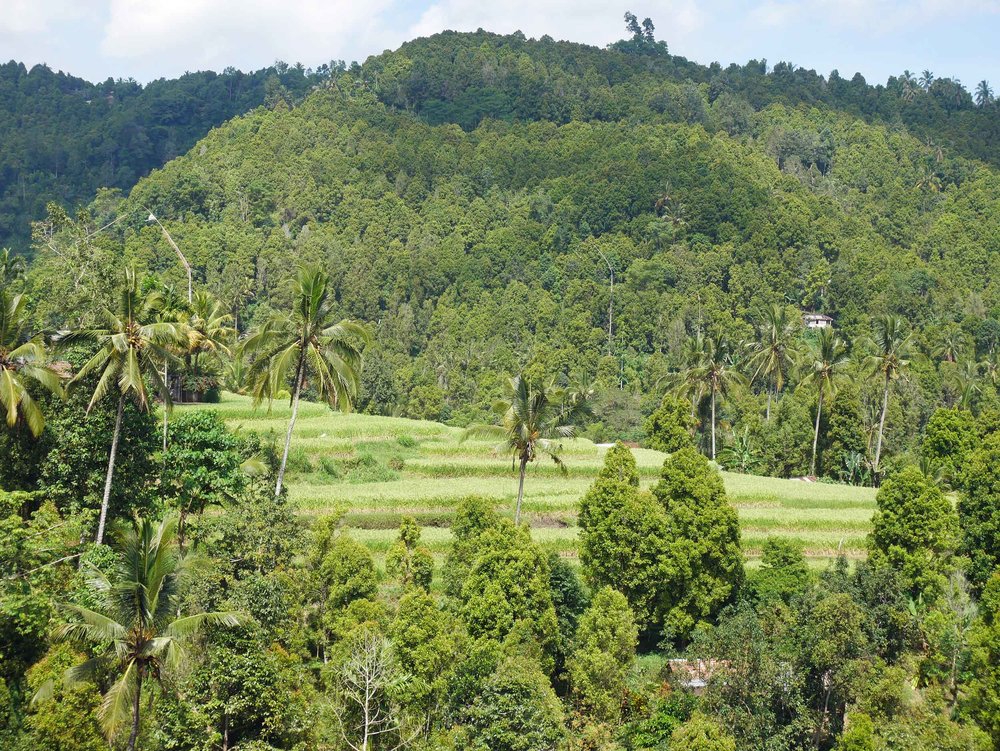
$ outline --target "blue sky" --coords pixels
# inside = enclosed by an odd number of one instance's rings
[[[984,78],[1000,91],[1000,0],[675,0],[610,2],[599,0],[413,0],[83,0],[0,0],[0,58],[45,64],[93,80],[129,76],[141,81],[176,76],[187,70],[263,67],[277,59],[313,66],[333,59],[360,60],[409,39],[446,29],[473,30],[480,27],[499,32],[522,31],[529,36],[548,35],[602,46],[623,36],[622,16],[626,9],[655,20],[658,38],[667,40],[672,52],[700,62],[742,63],[751,58],[765,58],[772,64],[783,59],[825,74],[836,68],[846,78],[860,71],[870,83],[883,82],[891,74],[929,69],[937,76],[958,77],[969,89]]]

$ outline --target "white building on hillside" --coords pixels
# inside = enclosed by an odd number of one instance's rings
[[[820,313],[803,313],[803,321],[806,328],[813,329],[827,328],[832,326],[833,320],[831,317]]]

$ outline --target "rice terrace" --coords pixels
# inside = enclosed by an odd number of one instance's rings
[[[511,513],[517,489],[517,475],[506,453],[497,453],[494,441],[460,441],[464,430],[429,421],[333,412],[321,403],[300,404],[289,462],[289,495],[302,514],[313,515],[342,511],[346,528],[378,556],[395,542],[401,517],[411,516],[424,526],[421,542],[442,557],[451,539],[448,528],[453,510],[464,496],[479,495],[492,498],[501,512]],[[764,537],[777,536],[800,542],[811,564],[819,567],[842,551],[848,558],[863,557],[870,519],[875,507],[875,491],[868,487],[772,478],[723,472],[728,497],[738,510],[745,552],[752,566]],[[544,456],[529,466],[525,489],[525,515],[540,546],[574,559],[576,552],[576,515],[579,502],[603,463],[605,447],[577,437],[562,442],[566,474]],[[219,405],[176,406],[175,413],[193,409],[216,409],[232,429],[283,436],[290,410],[286,401],[254,408],[250,398],[225,392]],[[666,454],[637,447],[634,452],[645,488],[655,483]]]

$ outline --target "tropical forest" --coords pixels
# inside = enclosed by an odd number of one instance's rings
[[[293,65],[98,83],[13,60],[0,68],[0,749],[34,751],[1000,751],[1000,103],[989,83],[905,70],[879,83],[767,60],[705,65],[673,54],[653,22],[626,12],[621,40],[602,47],[527,35],[441,31],[351,64]]]

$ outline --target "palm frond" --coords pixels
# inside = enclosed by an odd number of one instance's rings
[[[344,319],[335,324],[327,327],[322,330],[321,334],[324,339],[345,340],[352,338],[357,339],[366,344],[372,343],[372,332],[368,326],[360,322],[349,319]]]
[[[129,347],[125,355],[124,365],[119,376],[118,383],[121,393],[126,394],[130,392],[135,394],[140,407],[145,409],[147,405],[147,394],[142,369],[139,362],[139,356],[134,348]]]
[[[23,377],[29,378],[37,383],[51,393],[61,398],[65,396],[61,378],[58,373],[46,366],[34,365],[25,365],[19,370]]]
[[[127,725],[131,718],[133,704],[138,687],[137,683],[138,667],[134,661],[130,661],[122,675],[112,686],[105,695],[99,710],[99,717],[102,727],[109,738],[114,738],[123,726]]]
[[[37,436],[41,435],[45,425],[44,417],[41,410],[37,404],[32,398],[28,390],[24,389],[21,394],[20,407],[20,411],[32,435]]]
[[[166,637],[183,640],[189,639],[200,631],[203,627],[215,625],[231,628],[248,623],[249,617],[242,613],[234,611],[219,611],[202,613],[175,619],[166,627],[164,633]]]
[[[121,365],[117,358],[108,361],[96,386],[87,407],[88,412],[110,392],[113,384],[116,382]]]
[[[103,656],[97,656],[67,669],[64,674],[63,681],[65,686],[70,687],[81,683],[92,682],[111,664],[108,658]]]
[[[507,437],[507,431],[503,426],[493,425],[480,424],[470,426],[464,430],[459,439],[460,443],[472,439],[503,439]]]
[[[58,641],[66,640],[81,642],[110,642],[119,641],[124,638],[127,632],[126,627],[109,617],[90,609],[71,603],[61,603],[60,608],[68,613],[77,617],[79,621],[69,622],[56,627],[52,638]]]

